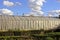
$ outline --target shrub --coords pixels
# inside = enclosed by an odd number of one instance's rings
[[[51,37],[47,37],[46,40],[55,40]]]

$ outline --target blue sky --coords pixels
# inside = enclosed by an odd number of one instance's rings
[[[46,2],[43,7],[43,10],[50,11],[48,10],[53,10],[60,9],[60,2],[59,2],[56,0],[46,0]]]
[[[46,0],[46,4],[45,2],[42,8],[43,11],[46,12],[53,10],[60,10],[60,2],[59,2],[56,0]]]
[[[16,2],[22,3],[20,4],[22,5],[11,6],[7,6],[3,4],[3,1],[6,1],[4,0],[0,0],[0,9],[4,9],[2,8],[7,9],[8,9],[14,12],[13,15],[17,15],[18,12],[18,15],[22,15],[24,12],[25,14],[30,12],[31,10],[28,5],[29,5],[28,0],[7,0],[16,4]],[[46,15],[48,11],[55,10],[60,10],[60,2],[59,2],[56,0],[46,0],[46,1],[42,7],[42,11],[44,12],[44,15]]]

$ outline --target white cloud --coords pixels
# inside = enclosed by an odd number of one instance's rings
[[[36,0],[29,0],[29,2],[34,2]]]
[[[13,3],[15,2],[11,2],[8,0],[4,0],[3,3],[3,5],[8,6],[15,6],[20,5],[18,6],[22,5],[22,3],[18,2]]]
[[[42,3],[46,1],[44,0],[38,0],[34,3],[36,3],[36,5],[38,5],[42,6],[44,4]]]
[[[54,14],[60,15],[60,10],[51,10],[53,11],[49,11],[48,14],[49,14],[56,15]]]
[[[25,15],[27,16],[31,16],[29,15],[36,16],[44,16],[41,14],[45,13],[41,11],[37,12],[33,11],[28,14]]]
[[[40,6],[36,6],[36,5],[30,7],[34,11],[34,10],[41,10],[42,8]],[[35,6],[35,7],[34,7]]]
[[[3,3],[5,6],[13,6],[15,4],[13,2],[7,1],[4,0]]]
[[[53,15],[52,14],[48,14],[48,16],[52,17]]]
[[[0,13],[4,15],[13,15],[13,12],[11,10],[7,9],[0,9]]]
[[[60,15],[60,10],[50,10],[52,11],[48,11],[48,16],[56,16]]]
[[[60,14],[60,10],[53,10],[50,12],[55,12]]]
[[[22,3],[18,2],[16,2],[16,5],[22,5]]]
[[[45,0],[29,0],[29,5],[32,11],[32,13],[36,14],[40,14],[41,15],[42,13],[42,16],[44,12],[40,10],[42,10],[43,2],[44,4]]]

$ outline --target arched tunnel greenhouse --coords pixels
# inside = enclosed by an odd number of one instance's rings
[[[15,16],[11,15],[13,16],[9,15],[0,15],[0,40],[60,40],[60,19],[59,18],[51,17],[37,16]]]

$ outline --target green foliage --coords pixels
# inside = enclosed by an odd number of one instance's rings
[[[57,32],[54,34],[59,35],[60,35],[60,32]]]
[[[46,40],[55,40],[53,38],[49,37],[47,37]]]
[[[53,36],[56,35],[60,35],[60,32],[51,32],[46,34],[51,35]]]
[[[31,36],[42,37],[47,37],[49,35],[45,34],[34,34]]]

